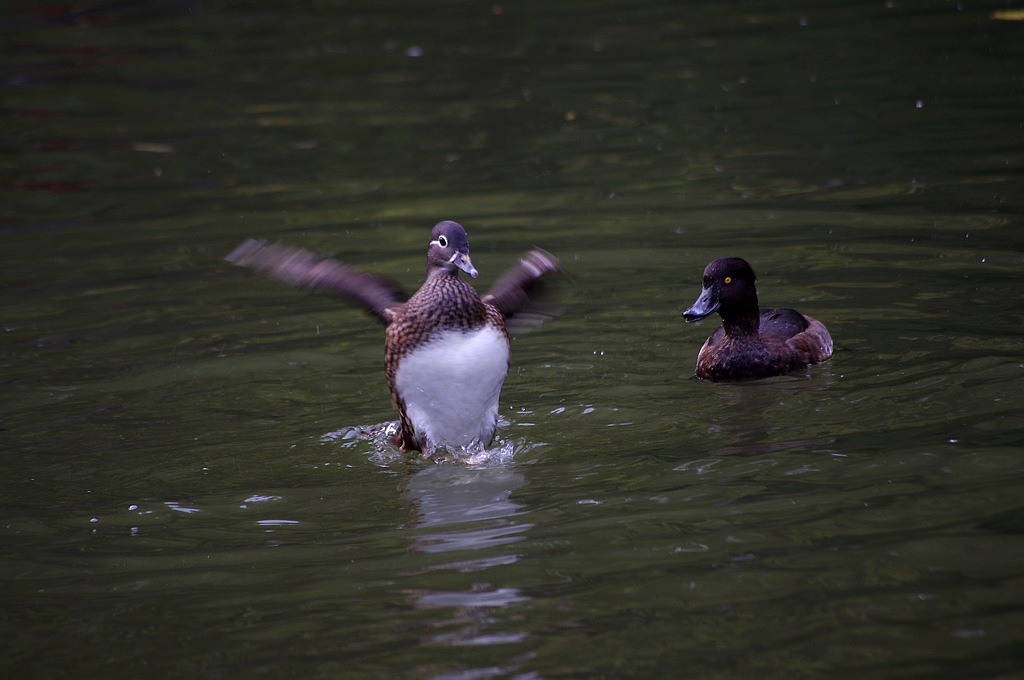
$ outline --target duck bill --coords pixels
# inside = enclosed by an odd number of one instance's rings
[[[472,264],[469,254],[465,252],[456,252],[449,261],[451,263],[475,279],[478,275],[478,271]]]
[[[703,288],[701,294],[691,307],[684,311],[682,315],[687,322],[692,322],[700,320],[716,311],[719,307],[719,303],[710,288]]]

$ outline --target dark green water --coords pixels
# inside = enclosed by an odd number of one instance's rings
[[[0,10],[0,169],[2,544],[0,555],[0,673],[10,678],[363,677],[1024,678],[1024,25],[1011,2],[411,2],[197,3],[151,1],[72,6],[14,2]],[[220,261],[244,237],[268,238],[312,248],[417,287],[430,225],[451,218],[467,226],[482,288],[534,244],[559,255],[573,276],[554,287],[561,317],[517,339],[502,399],[501,454],[480,465],[432,465],[402,458],[351,432],[393,417],[383,375],[383,331],[369,317],[328,297],[296,292]],[[829,363],[785,378],[719,386],[691,379],[696,352],[716,323],[684,325],[678,313],[695,299],[706,261],[732,253],[753,263],[763,304],[793,306],[827,323],[838,349]]]

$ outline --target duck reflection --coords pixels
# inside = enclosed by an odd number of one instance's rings
[[[790,375],[756,382],[721,384],[713,392],[717,404],[710,405],[707,415],[708,421],[714,424],[707,431],[724,438],[713,455],[743,457],[767,455],[781,451],[802,450],[833,455],[837,453],[835,426],[830,422],[808,417],[821,407],[817,404],[829,398],[828,389],[835,381],[827,367],[819,369],[819,375],[810,380]]]
[[[413,523],[420,532],[413,540],[413,550],[429,553],[487,548],[519,541],[531,525],[514,521],[514,517],[522,513],[521,505],[511,500],[511,493],[525,484],[525,476],[502,465],[472,466],[441,465],[425,468],[409,478],[406,493],[414,513]]]
[[[523,540],[533,525],[515,519],[524,512],[522,506],[511,499],[512,493],[526,483],[525,476],[501,463],[477,466],[437,465],[422,469],[407,479],[405,494],[413,513],[409,550],[424,554],[452,553],[453,560],[432,563],[416,572],[416,576],[447,571],[459,574],[476,573],[517,562],[521,556],[507,547]],[[445,609],[451,612],[450,618],[438,620],[424,642],[430,644],[462,645],[499,644],[519,641],[527,636],[523,631],[496,630],[505,620],[494,616],[495,610],[530,599],[517,588],[501,586],[480,578],[457,578],[458,585],[453,589],[412,589],[405,591],[415,606],[424,609]],[[446,583],[452,583],[452,579],[437,574]]]

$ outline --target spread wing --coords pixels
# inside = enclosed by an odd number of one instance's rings
[[[336,260],[323,257],[304,249],[249,239],[243,243],[224,258],[229,262],[252,269],[271,278],[297,287],[319,290],[346,297],[360,304],[386,324],[391,322],[395,309],[405,301],[400,289],[390,281],[352,268]]]
[[[492,305],[500,311],[506,319],[510,331],[520,330],[526,327],[540,324],[556,316],[560,312],[558,308],[540,303],[537,299],[543,288],[543,277],[548,274],[564,273],[557,258],[546,251],[535,249],[526,253],[518,263],[507,269],[481,298],[484,303]]]

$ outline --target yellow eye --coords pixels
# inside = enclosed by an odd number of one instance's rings
[[[728,285],[729,284],[732,282],[732,277],[727,276],[727,277],[724,278],[724,283]]]

